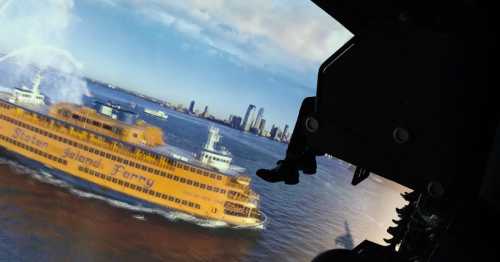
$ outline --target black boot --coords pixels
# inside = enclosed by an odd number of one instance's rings
[[[297,162],[298,169],[300,170],[305,174],[312,175],[310,174],[315,174],[317,169],[317,165],[315,156],[316,155],[309,151],[306,151],[299,159]]]
[[[292,185],[299,183],[299,174],[296,165],[292,163],[288,160],[279,160],[275,168],[269,170],[267,169],[261,169],[257,170],[256,175],[268,182],[274,183],[284,181],[285,184]]]

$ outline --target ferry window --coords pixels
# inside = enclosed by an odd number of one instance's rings
[[[106,153],[106,158],[110,159],[111,157],[112,156],[108,153]]]
[[[147,169],[149,173],[153,173],[153,169],[149,167]]]
[[[111,126],[107,124],[103,124],[103,128],[107,130],[111,130],[113,128]]]
[[[212,191],[212,186],[208,185],[207,188],[207,190]]]
[[[214,192],[218,193],[219,192],[219,188],[215,187],[214,188]]]
[[[187,201],[186,200],[182,200],[181,204],[183,205],[187,205]]]
[[[138,134],[136,133],[134,133],[132,134],[134,138],[137,138],[138,136]]]
[[[116,161],[116,156],[115,155],[111,155],[111,159],[112,161]]]
[[[186,179],[182,177],[181,179],[180,177],[180,182],[183,183],[185,183]]]
[[[171,196],[168,196],[168,200],[173,202],[175,198]]]
[[[134,184],[130,184],[130,186],[132,189],[136,189],[136,185]]]
[[[118,180],[118,184],[121,185],[123,185],[123,181],[122,180]]]
[[[72,117],[73,119],[78,120],[80,119],[80,116],[76,114],[73,114]]]
[[[187,184],[190,185],[194,184],[193,183],[193,181],[191,180],[187,180]]]
[[[198,187],[199,187],[200,183],[195,181],[194,180],[193,186]]]
[[[129,164],[129,160],[126,159],[122,162],[126,165],[128,165]]]
[[[124,183],[125,187],[130,187],[130,183],[126,182]]]
[[[168,179],[172,179],[173,177],[173,175],[169,173],[168,173],[167,177]]]
[[[226,190],[225,189],[221,189],[221,191],[219,191],[223,194],[227,193],[226,192]]]
[[[175,202],[179,204],[181,202],[180,199],[176,198],[175,197]]]
[[[105,157],[105,152],[101,151],[99,153],[101,157]]]
[[[117,179],[115,178],[113,178],[112,181],[113,183],[117,183]]]
[[[195,172],[195,168],[191,167],[190,170],[191,172]]]
[[[210,176],[211,178],[215,179],[215,174],[211,173]]]
[[[149,194],[153,196],[155,195],[155,192],[151,190],[148,191],[146,188],[146,192],[147,190]]]
[[[206,187],[206,185],[204,184],[200,184],[200,188],[205,189]]]
[[[179,177],[177,176],[173,176],[174,181],[178,181],[179,179]]]

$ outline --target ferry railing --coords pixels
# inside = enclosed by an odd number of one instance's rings
[[[233,191],[229,191],[227,195],[230,200],[240,201],[241,202],[248,203],[252,204],[256,206],[258,205],[260,199],[259,195],[254,192],[251,190],[247,190],[246,192],[242,193],[237,192]]]
[[[228,198],[232,200],[244,202],[248,202],[250,200],[249,198],[244,196],[240,196],[228,195]]]

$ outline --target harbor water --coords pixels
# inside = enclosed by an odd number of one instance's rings
[[[223,222],[198,219],[187,214],[173,211],[162,211],[133,206],[97,195],[61,182],[51,176],[50,171],[40,171],[0,155],[0,261],[309,261],[320,252],[333,248],[351,248],[365,239],[382,243],[382,239],[390,236],[386,232],[396,214],[394,208],[405,204],[399,195],[405,188],[374,175],[356,187],[350,185],[353,169],[346,163],[333,158],[318,157],[318,173],[314,175],[301,175],[299,184],[295,186],[265,183],[255,176],[255,171],[260,168],[270,168],[285,155],[286,145],[163,108],[158,105],[139,98],[92,82],[87,82],[93,96],[118,102],[136,104],[140,107],[163,110],[169,115],[166,121],[144,114],[139,115],[146,121],[158,125],[165,131],[166,143],[193,152],[200,152],[206,139],[209,125],[217,125],[222,136],[221,142],[234,156],[233,163],[244,168],[252,179],[252,187],[261,197],[261,207],[268,219],[265,227],[252,229],[239,229],[230,227]],[[0,76],[0,85],[6,86],[11,83]]]

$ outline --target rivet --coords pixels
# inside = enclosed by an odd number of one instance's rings
[[[428,183],[427,188],[428,195],[434,198],[441,198],[444,194],[444,189],[440,182],[434,181],[432,181]]]
[[[394,129],[393,134],[393,138],[395,142],[399,144],[403,144],[409,141],[410,137],[410,134],[408,130],[404,128],[398,127]]]
[[[319,128],[319,122],[314,117],[310,116],[306,118],[305,125],[307,131],[311,133],[315,133]]]

